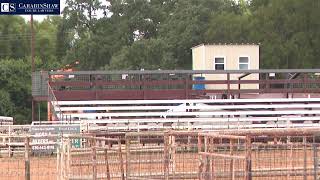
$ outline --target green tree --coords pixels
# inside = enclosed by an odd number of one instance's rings
[[[259,6],[253,14],[250,29],[250,38],[254,41],[262,43],[261,50],[262,68],[310,68],[319,67],[319,62],[317,59],[319,52],[317,45],[319,45],[320,31],[319,33],[320,27],[316,18],[320,17],[319,6],[319,2],[312,0],[301,1],[297,0],[286,0],[280,1],[272,0],[266,5]]]
[[[19,60],[13,59],[4,59],[0,61],[0,82],[1,86],[0,88],[2,95],[6,99],[7,103],[5,108],[7,112],[12,112],[11,116],[14,116],[18,123],[24,123],[28,122],[31,118],[30,110],[31,98],[31,75],[30,77],[31,69],[31,62],[26,60],[20,59]]]
[[[29,29],[27,25],[27,24],[22,17],[16,16],[0,16],[0,59],[5,58],[22,58],[28,55],[29,55],[30,50],[29,45],[30,36]]]
[[[0,100],[1,98],[0,105],[0,116],[12,116],[14,111],[14,106],[12,102],[11,103],[10,95],[9,93],[5,91],[0,89]]]
[[[206,35],[210,42],[235,43],[261,43],[260,68],[306,68],[319,67],[320,63],[316,60],[319,55],[318,47],[320,39],[320,27],[317,18],[320,17],[319,6],[319,2],[312,0],[301,1],[297,0],[284,0],[280,1],[274,0],[253,0],[248,3],[249,7],[245,6],[246,11],[243,10],[243,5],[237,6],[242,10],[230,12],[226,11],[217,15],[212,15]],[[250,13],[246,12],[250,9]]]
[[[98,0],[66,0],[66,5],[67,5],[63,11],[63,16],[68,25],[68,29],[70,29],[74,28],[80,37],[88,35],[87,33],[90,32],[94,31],[93,28],[97,19],[97,15],[96,12],[100,10],[103,10],[105,7],[100,4],[102,3]]]
[[[208,23],[210,19],[212,14],[215,14],[221,11],[225,7],[225,3],[228,3],[228,1],[213,0],[200,0],[196,1],[190,0],[178,0],[174,5],[172,11],[168,15],[167,19],[160,27],[160,38],[164,39],[170,46],[173,53],[173,57],[177,59],[177,64],[176,68],[186,69],[190,69],[192,66],[191,47],[207,41],[205,34],[208,28]]]
[[[56,49],[57,47],[57,42],[59,39],[58,28],[61,23],[62,19],[61,17],[57,16],[51,16],[53,17],[48,17],[41,22],[40,22],[36,24],[35,43],[35,54],[37,57],[41,62],[40,68],[44,70],[48,70],[57,68],[60,66],[61,60],[62,59],[59,59],[60,52]],[[61,52],[62,54],[65,52]]]
[[[151,1],[141,0],[134,0],[136,1],[129,0],[125,0],[121,1],[117,0],[110,0],[110,11],[114,14],[110,17],[113,19],[117,19],[121,22],[127,24],[127,28],[126,31],[131,35],[130,40],[132,42],[136,40],[153,38],[157,36],[157,30],[159,26],[163,21],[166,17],[165,7],[168,7],[163,3],[168,3],[168,0]],[[165,10],[163,11],[160,10]]]
[[[170,47],[163,41],[158,39],[148,39],[144,40],[140,40],[136,42],[131,46],[124,47],[124,48],[113,56],[111,61],[107,68],[112,70],[119,69],[137,70],[144,69],[173,69],[176,65],[176,61],[170,51]]]

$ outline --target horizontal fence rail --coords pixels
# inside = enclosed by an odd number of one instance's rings
[[[270,96],[278,95],[283,97],[292,96],[296,97],[308,95],[315,96],[320,92],[319,88],[320,84],[319,73],[320,69],[290,69],[274,70],[239,70],[217,71],[213,70],[195,71],[188,70],[134,71],[89,71],[67,72],[49,72],[35,73],[34,76],[40,76],[46,74],[44,78],[34,78],[43,81],[48,81],[58,100],[82,100],[103,99],[107,100],[132,99],[187,99],[202,98],[259,97],[263,94]],[[39,86],[47,82],[35,83],[33,89],[44,89]],[[47,94],[42,95],[34,94],[36,99],[44,99]]]

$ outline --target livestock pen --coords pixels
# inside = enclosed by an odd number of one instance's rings
[[[131,132],[116,134],[112,133],[82,134],[51,136],[47,136],[50,140],[45,142],[34,140],[42,136],[29,135],[11,136],[11,141],[2,134],[0,179],[138,179],[319,179],[319,136],[320,128],[289,128],[267,129],[257,129],[214,131],[209,132],[201,131],[160,131]],[[44,146],[54,146],[54,150],[49,152],[38,149]],[[10,143],[12,153],[10,157],[6,150]],[[81,141],[80,145],[75,145],[74,140]]]

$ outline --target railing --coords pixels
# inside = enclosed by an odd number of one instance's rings
[[[246,94],[273,94],[280,93],[287,96],[291,94],[311,94],[320,92],[320,81],[319,77],[320,69],[293,69],[291,70],[286,69],[282,70],[250,70],[242,71],[238,70],[220,71],[209,70],[205,71],[188,71],[184,70],[160,71],[90,71],[68,72],[49,72],[49,82],[58,100],[82,100],[105,99],[111,100],[124,99],[183,99],[206,98],[230,98],[231,96],[240,97]],[[198,80],[198,77],[203,77],[203,80]]]
[[[63,113],[60,108],[59,103],[59,102],[56,97],[49,83],[48,84],[48,96],[49,102],[51,105],[50,110],[51,108],[51,113],[52,111],[54,115],[58,121],[64,121],[64,117]],[[58,111],[55,110],[58,109]]]

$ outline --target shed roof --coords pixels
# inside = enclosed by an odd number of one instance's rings
[[[261,44],[259,43],[210,43],[204,44],[206,43],[201,43],[201,44],[194,46],[190,49],[192,49],[202,46],[214,46],[221,45],[219,46],[225,45],[225,46],[240,45],[254,45],[258,46]]]

